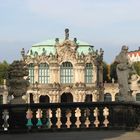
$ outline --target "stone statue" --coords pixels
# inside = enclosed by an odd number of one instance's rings
[[[131,72],[132,73],[134,70],[134,69],[130,62],[127,54],[128,48],[127,46],[122,46],[121,53],[120,51],[119,55],[117,55],[115,59],[115,63],[117,63],[117,65],[116,70],[118,79],[119,87],[119,101],[131,101],[132,99],[130,93],[130,89],[128,84],[128,80]]]
[[[42,55],[45,56],[46,55],[46,51],[44,47],[42,50]]]

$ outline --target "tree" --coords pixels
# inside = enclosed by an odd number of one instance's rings
[[[105,62],[103,62],[103,82],[109,82],[110,78],[109,72],[110,73],[109,67],[111,67]]]
[[[3,84],[4,80],[5,79],[6,79],[7,70],[9,66],[9,65],[6,61],[2,61],[4,62],[0,63],[0,85]]]
[[[110,78],[113,79],[113,77],[115,81],[117,81],[117,77],[116,68],[117,64],[116,63],[112,63],[110,66]]]
[[[134,62],[133,65],[134,63],[134,67],[138,75],[140,76],[140,62]]]

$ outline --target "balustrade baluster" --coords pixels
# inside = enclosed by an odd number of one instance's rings
[[[75,110],[76,123],[75,121],[75,123],[77,128],[79,128],[81,124],[80,118],[81,116],[81,111],[79,107]]]
[[[90,114],[90,110],[87,108],[85,111],[85,118],[86,116],[85,122],[86,128],[89,128],[90,122],[89,118]]]
[[[99,109],[96,107],[94,110],[94,114],[93,114],[95,118],[94,125],[95,123],[95,127],[99,127],[100,122],[99,121]]]
[[[42,119],[41,121],[42,115],[42,110],[40,109],[39,108],[36,112],[36,118],[38,119],[37,122],[36,126],[40,129],[43,124],[42,123]]]
[[[32,121],[33,115],[33,111],[32,113],[31,109],[28,109],[26,113],[27,122],[26,127],[27,125],[28,129],[31,129],[33,125]]]
[[[46,112],[46,124],[47,128],[51,128],[52,124],[51,120],[52,116],[52,110],[51,109],[47,109]]]
[[[57,124],[57,128],[61,128],[62,123],[61,122],[61,109],[59,108],[57,108],[56,113],[57,121],[56,126]]]
[[[103,123],[105,127],[108,127],[109,122],[108,119],[109,114],[109,110],[106,106],[103,110],[104,122]]]
[[[9,123],[8,125],[9,114],[8,110],[5,109],[2,113],[3,115],[2,114],[2,118],[4,121],[2,126],[4,130],[4,131],[8,131]]]
[[[72,115],[71,110],[69,109],[67,109],[66,113],[67,123],[66,121],[67,128],[70,128],[71,124],[72,124],[70,120],[70,119]]]

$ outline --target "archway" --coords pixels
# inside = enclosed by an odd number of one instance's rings
[[[3,97],[4,96],[0,95],[0,104],[3,104]]]
[[[31,94],[30,92],[30,102],[31,104],[34,103],[33,96],[32,92]]]
[[[92,102],[92,96],[93,95],[90,94],[86,95],[85,102]]]
[[[49,103],[50,101],[50,99],[48,95],[41,95],[39,99],[39,103]]]
[[[104,101],[107,102],[111,102],[112,100],[111,94],[110,93],[106,93],[104,96]]]
[[[63,93],[61,96],[61,102],[64,103],[68,103],[73,102],[73,97],[71,93],[69,92],[67,93]]]

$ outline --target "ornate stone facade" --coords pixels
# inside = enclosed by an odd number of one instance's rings
[[[23,57],[27,65],[33,64],[33,77],[31,77],[31,73],[29,71],[29,78],[32,79],[30,86],[27,92],[27,102],[30,102],[32,97],[34,103],[45,102],[52,102],[50,103],[59,102],[76,102],[95,101],[99,101],[103,100],[103,75],[102,70],[103,51],[101,48],[99,52],[93,50],[93,46],[81,44],[76,39],[72,40],[69,39],[69,31],[67,28],[65,35],[66,35],[65,39],[60,42],[58,38],[55,39],[55,43],[52,47],[55,51],[48,54],[46,46],[41,45],[33,46],[29,52]],[[48,72],[45,76],[50,78],[46,82],[39,81],[40,73],[40,65],[44,64],[43,65],[48,67]],[[41,53],[37,51],[43,47]],[[69,72],[69,68],[66,66],[69,65],[71,70]],[[84,49],[87,49],[85,54]],[[41,97],[42,99],[44,101],[41,101]],[[63,66],[64,63],[64,68]],[[44,100],[43,98],[44,95]]]

